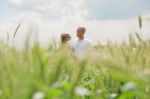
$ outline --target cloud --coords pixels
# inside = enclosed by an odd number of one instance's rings
[[[8,0],[6,1],[12,5],[12,6],[19,7],[23,7],[29,5],[34,5],[32,4],[36,3],[37,0]]]
[[[142,13],[146,13],[144,12],[147,11],[150,13],[150,5],[149,7],[150,1],[148,0],[87,0],[86,3],[87,8],[89,8],[90,15],[91,15],[90,19],[106,20],[111,19],[127,19],[132,18]]]
[[[100,42],[103,44],[107,43],[108,39],[109,40],[113,41],[113,43],[120,43],[124,41],[128,41],[128,37],[129,33],[139,32],[138,22],[137,17],[135,18],[123,20],[105,20],[101,21],[97,20],[86,20],[75,22],[78,21],[71,18],[69,19],[57,20],[53,20],[43,19],[43,16],[41,16],[37,13],[30,13],[26,14],[23,14],[19,16],[14,17],[7,20],[7,22],[0,24],[0,27],[2,27],[2,29],[0,29],[1,32],[2,30],[4,34],[3,34],[2,38],[6,39],[7,33],[6,35],[7,30],[12,36],[17,25],[21,22],[21,26],[19,30],[15,40],[12,43],[18,46],[22,46],[23,42],[26,38],[29,33],[32,33],[32,40],[33,42],[36,38],[36,36],[42,45],[47,45],[53,38],[57,38],[55,39],[60,40],[60,34],[64,32],[69,33],[74,38],[76,38],[76,28],[79,26],[84,26],[88,29],[87,30],[86,36],[90,38],[95,42],[99,41]],[[150,38],[149,32],[150,32],[149,28],[150,24],[149,22],[145,21],[143,21],[143,37],[146,38]],[[142,18],[146,18],[150,15],[146,15]],[[5,33],[5,37],[4,35]]]
[[[43,1],[37,0],[9,0],[8,3],[13,6],[13,7],[18,9],[22,9],[23,14],[24,12],[28,12],[30,11],[35,12],[41,15],[45,18],[52,19],[50,20],[66,19],[68,16],[69,18],[73,16],[76,18],[78,18],[85,17],[81,19],[86,19],[86,17],[90,15],[88,15],[88,10],[85,5],[85,0],[68,0],[70,1],[66,0],[41,0]]]
[[[102,43],[106,43],[108,39],[112,40],[114,42],[122,42],[123,40],[127,41],[128,37],[128,34],[132,32],[138,31],[138,28],[137,17],[134,17],[122,20],[123,19],[113,20],[115,19],[105,20],[100,20],[97,18],[99,17],[94,15],[94,13],[99,13],[98,9],[102,7],[103,7],[107,8],[107,4],[109,0],[101,0],[101,2],[96,0],[90,1],[88,2],[84,0],[42,0],[44,1],[38,0],[10,0],[8,1],[12,8],[13,9],[18,10],[16,9],[21,9],[20,13],[19,14],[12,17],[10,17],[1,23],[0,24],[0,33],[1,31],[0,37],[6,40],[8,31],[10,35],[13,35],[13,33],[16,27],[21,22],[21,26],[19,30],[15,40],[14,39],[13,43],[19,45],[17,46],[21,46],[26,37],[27,37],[28,33],[32,33],[32,39],[35,39],[36,36],[40,42],[44,45],[48,44],[53,37],[55,37],[58,41],[60,36],[61,32],[65,32],[70,33],[73,38],[77,37],[76,36],[75,31],[76,33],[76,28],[79,26],[85,26],[87,29],[87,33],[86,35],[94,41],[99,41]],[[145,38],[149,38],[150,36],[148,33],[150,24],[144,22],[144,26],[143,33]],[[147,19],[149,15],[148,15],[143,16]],[[91,6],[87,6],[87,3],[91,4]],[[96,18],[92,18],[93,15]],[[129,2],[132,3],[134,2]]]
[[[149,12],[150,14],[150,7],[149,5],[150,1],[148,0],[121,0],[123,1],[117,0],[41,0],[7,0],[8,4],[9,3],[18,9],[22,9],[22,12],[27,11],[35,11],[47,18],[52,19],[64,18],[70,16],[70,15],[75,16],[84,16],[84,19],[92,20],[97,19],[97,20],[112,19],[125,19],[134,17],[142,13]]]
[[[19,6],[23,3],[22,2],[21,0],[9,0],[9,1],[12,5]]]

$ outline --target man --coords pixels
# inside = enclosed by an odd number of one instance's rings
[[[81,59],[83,59],[85,57],[86,53],[88,50],[88,49],[92,47],[92,41],[90,39],[86,38],[85,37],[86,28],[84,27],[78,27],[77,30],[76,34],[77,38],[78,39],[75,39],[72,43],[72,45],[75,57]]]

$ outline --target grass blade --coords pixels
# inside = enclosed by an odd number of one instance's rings
[[[7,42],[9,42],[9,32],[7,32]]]
[[[17,26],[17,28],[15,30],[14,34],[14,38],[15,38],[20,26],[20,22]]]
[[[141,42],[142,40],[141,36],[137,33],[135,31],[135,34],[138,40]]]
[[[140,15],[138,18],[138,19],[140,30],[142,27],[142,19]]]

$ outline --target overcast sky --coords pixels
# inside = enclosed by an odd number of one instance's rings
[[[17,24],[21,23],[21,26],[18,34],[16,38],[17,38],[16,42],[20,41],[21,40],[25,37],[24,35],[28,34],[29,30],[31,30],[37,34],[39,38],[39,40],[43,43],[49,42],[50,38],[55,37],[59,37],[60,33],[64,32],[68,32],[69,33],[75,38],[75,32],[77,27],[79,26],[83,26],[87,27],[87,36],[88,36],[96,41],[105,42],[109,39],[115,41],[115,42],[119,42],[127,39],[128,33],[136,31],[138,31],[138,27],[137,18],[138,15],[142,15],[146,19],[144,20],[149,20],[150,12],[150,0],[0,0],[0,36],[1,38],[5,38],[7,32],[11,34],[13,33]],[[144,25],[143,30],[145,37],[150,37],[148,28],[150,25],[148,21],[145,21]]]

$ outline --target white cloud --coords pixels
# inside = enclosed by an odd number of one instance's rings
[[[114,42],[118,42],[127,41],[128,39],[128,35],[129,33],[138,32],[138,25],[137,18],[130,19],[126,20],[109,20],[105,21],[93,20],[85,20],[81,22],[75,22],[78,20],[70,19],[69,21],[67,20],[51,20],[43,19],[43,17],[36,13],[27,13],[29,14],[24,14],[19,16],[8,19],[8,20],[6,23],[0,24],[0,27],[3,27],[3,33],[5,30],[5,37],[3,34],[3,38],[6,38],[6,31],[8,31],[12,36],[17,24],[21,22],[21,26],[15,39],[14,44],[18,44],[18,46],[21,46],[27,35],[30,32],[32,32],[34,37],[31,38],[33,39],[38,36],[39,41],[44,45],[49,43],[48,42],[54,37],[58,40],[61,38],[59,38],[61,33],[64,32],[70,33],[73,38],[75,38],[76,28],[79,26],[85,26],[87,29],[87,33],[86,35],[94,41],[96,42],[99,41],[103,44],[107,42],[108,39],[113,41]],[[146,22],[144,22],[143,35],[144,38],[150,38],[150,36],[148,32],[150,32],[149,28],[150,24],[150,23]]]
[[[120,42],[128,39],[128,34],[131,32],[138,31],[138,27],[137,20],[136,18],[124,20],[107,20],[103,21],[97,20],[87,20],[86,18],[90,15],[89,8],[87,8],[85,4],[85,0],[42,0],[44,1],[38,0],[9,0],[9,4],[10,3],[14,6],[20,8],[18,9],[22,9],[22,13],[21,13],[17,16],[11,17],[6,21],[2,23],[0,23],[0,33],[1,31],[0,37],[4,39],[5,39],[7,35],[6,32],[8,31],[12,36],[17,24],[21,23],[21,26],[15,39],[14,44],[19,44],[17,45],[21,46],[23,41],[26,37],[29,32],[29,28],[31,33],[33,31],[33,35],[38,35],[39,40],[42,44],[46,44],[54,37],[56,37],[58,41],[59,39],[60,33],[65,32],[70,33],[75,39],[75,34],[77,26],[83,26],[87,27],[87,36],[94,40],[96,43],[96,41],[100,41],[102,43],[106,43],[108,39],[112,40],[114,42]],[[150,35],[146,32],[150,32],[149,29],[150,24],[146,23],[144,27],[144,33],[145,37],[150,38]],[[23,8],[28,8],[26,9]],[[32,27],[32,31],[31,30]]]
[[[9,2],[16,6],[20,6],[22,3],[22,1],[20,0],[9,0]]]
[[[36,0],[7,0],[7,2],[14,6],[18,7],[25,6],[29,4],[29,5],[32,4],[32,5],[38,1]]]
[[[85,0],[68,0],[70,1],[66,0],[41,0],[43,1],[39,0],[9,0],[9,3],[15,7],[16,7],[23,10],[22,11],[22,12],[27,11],[25,12],[31,11],[39,13],[41,15],[45,18],[51,19],[54,20],[54,19],[56,20],[61,19],[72,16],[75,16],[75,18],[79,18],[84,17],[85,19],[88,13],[88,11],[85,5]]]

